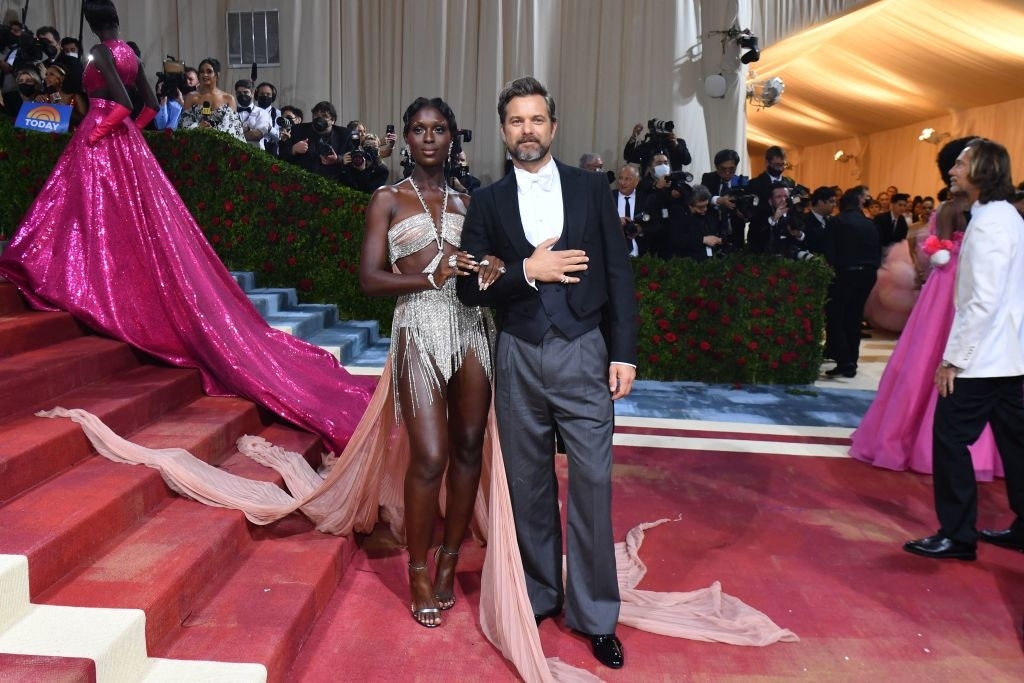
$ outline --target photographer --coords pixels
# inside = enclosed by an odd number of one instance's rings
[[[626,142],[623,153],[623,158],[627,161],[637,164],[641,173],[645,173],[654,154],[658,152],[663,152],[668,156],[672,171],[681,171],[682,167],[691,163],[691,155],[684,140],[675,136],[673,122],[654,119],[649,119],[647,135],[641,141],[639,137],[645,128],[640,122],[634,126],[631,137]]]
[[[350,188],[364,192],[371,193],[387,183],[389,172],[387,168],[380,162],[379,153],[380,142],[376,135],[366,134],[363,138],[362,145],[348,154],[351,160],[350,164],[343,167],[341,178],[342,182]]]
[[[783,183],[775,183],[771,191],[767,210],[751,221],[748,237],[749,246],[753,252],[773,254],[796,259],[806,252],[806,236],[803,230],[803,216],[799,206],[801,194],[791,195],[791,188]]]
[[[281,113],[275,120],[275,127],[278,132],[278,140],[272,152],[275,156],[280,156],[281,146],[290,140],[295,126],[302,123],[304,119],[304,114],[301,109],[291,105],[286,105],[280,109]]]
[[[616,188],[612,193],[622,227],[625,243],[624,248],[631,257],[643,256],[649,253],[658,254],[657,240],[662,226],[661,214],[652,215],[649,195],[642,194],[636,190],[640,179],[637,169],[629,164],[621,168],[617,177]]]
[[[329,101],[322,101],[313,106],[312,119],[309,123],[301,123],[293,126],[288,140],[283,142],[280,147],[280,157],[289,161],[311,172],[330,179],[340,181],[342,177],[342,162],[338,150],[345,150],[350,144],[350,134],[348,129],[335,125],[337,114],[335,107]]]
[[[731,252],[727,246],[723,246],[723,239],[718,233],[717,221],[710,208],[711,196],[710,191],[704,186],[699,184],[694,186],[685,207],[676,206],[671,210],[666,233],[666,258],[680,257],[703,261],[716,256],[724,256]]]
[[[756,194],[750,192],[747,188],[749,180],[746,176],[736,174],[740,160],[739,154],[733,149],[724,149],[717,152],[713,160],[716,171],[705,173],[702,177],[701,183],[711,192],[710,212],[717,222],[717,233],[726,241],[728,249],[734,251],[744,248],[744,232],[747,221],[754,216],[760,200]]]
[[[453,160],[454,165],[451,174],[450,183],[452,187],[460,192],[471,194],[482,185],[481,181],[476,177],[471,175],[466,155],[464,151],[459,151]]]
[[[280,126],[278,122],[283,113],[273,106],[277,96],[277,88],[269,82],[261,82],[256,86],[255,95],[255,108],[265,112],[271,125],[267,133],[260,142],[261,148],[277,157],[280,141]]]

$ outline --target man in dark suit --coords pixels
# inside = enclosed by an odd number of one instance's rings
[[[767,149],[765,154],[766,164],[766,170],[749,181],[748,188],[759,196],[759,214],[770,214],[771,210],[767,208],[770,203],[770,196],[774,185],[781,183],[790,187],[794,187],[796,183],[794,179],[784,175],[786,163],[786,152],[780,146],[772,146]]]
[[[280,145],[280,157],[323,177],[338,181],[342,180],[343,170],[341,156],[349,143],[350,133],[348,129],[335,125],[337,118],[337,111],[330,102],[322,101],[313,106],[312,113],[312,122],[295,125],[292,129],[289,139]]]
[[[727,250],[735,251],[743,248],[745,241],[744,231],[746,223],[752,216],[746,216],[738,210],[736,200],[729,194],[730,190],[748,186],[750,180],[745,176],[736,174],[740,160],[739,154],[733,149],[723,149],[716,153],[714,159],[715,171],[703,174],[700,184],[707,188],[711,196],[709,204],[713,217],[717,219],[717,234],[724,236]]]
[[[462,232],[462,249],[473,255],[494,254],[504,261],[507,272],[487,289],[481,290],[475,278],[459,278],[458,295],[465,304],[495,306],[500,322],[495,371],[495,409],[528,592],[537,621],[560,614],[564,603],[567,626],[589,636],[596,659],[613,669],[623,666],[622,645],[614,633],[620,608],[611,520],[611,488],[613,401],[629,394],[635,376],[636,350],[635,305],[632,273],[615,207],[603,176],[556,162],[549,151],[557,127],[554,101],[537,79],[527,77],[514,80],[500,93],[498,109],[502,135],[514,163],[513,172],[475,193]],[[562,537],[554,462],[556,429],[563,439],[568,460],[567,573],[563,582]]]
[[[651,207],[651,196],[638,189],[639,173],[634,166],[626,165],[619,170],[616,183],[616,189],[611,192],[623,231],[625,248],[629,256],[636,257],[660,252],[661,217],[659,212],[656,216]]]
[[[857,186],[846,191],[840,201],[841,214],[826,233],[826,256],[835,270],[835,278],[832,288],[832,306],[828,320],[827,336],[832,354],[838,365],[824,374],[831,377],[842,376],[851,378],[856,376],[864,306],[877,278],[877,273],[881,260],[881,249],[875,225],[863,214],[863,209],[871,199],[867,186]]]
[[[874,222],[877,228],[881,245],[883,249],[895,243],[906,239],[908,232],[908,224],[905,216],[908,207],[909,195],[904,193],[896,193],[890,197],[890,210],[876,216]]]

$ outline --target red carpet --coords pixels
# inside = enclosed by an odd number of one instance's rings
[[[195,372],[161,367],[111,341],[84,334],[60,315],[25,312],[13,288],[0,284],[0,552],[28,555],[33,601],[146,609],[150,656],[262,662],[274,681],[513,681],[515,673],[481,635],[476,615],[482,549],[466,543],[458,577],[458,603],[438,629],[426,630],[409,617],[404,555],[381,534],[361,540],[361,553],[348,540],[321,535],[298,517],[262,530],[247,524],[239,513],[202,506],[171,495],[153,470],[108,463],[93,455],[75,424],[31,417],[32,409],[70,404],[94,411],[120,432],[152,446],[183,445],[208,459],[251,474],[262,469],[230,456],[230,445],[240,433],[255,433],[312,457],[320,450],[314,438],[279,424],[244,400],[202,397]],[[680,518],[649,531],[640,554],[650,569],[640,589],[686,591],[721,581],[723,588],[799,634],[801,642],[754,648],[678,640],[621,628],[628,663],[622,671],[603,669],[590,656],[588,644],[559,622],[545,622],[540,632],[546,653],[615,681],[1023,681],[1024,554],[982,545],[977,563],[935,562],[903,553],[902,541],[934,532],[930,477],[878,470],[847,459],[616,447],[615,522],[618,539],[639,522]],[[0,656],[0,680],[93,680],[89,661]],[[1010,521],[1001,483],[982,485],[981,526],[1000,527]]]

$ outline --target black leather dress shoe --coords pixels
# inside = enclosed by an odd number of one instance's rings
[[[624,658],[623,649],[620,640],[613,634],[590,635],[594,657],[604,665],[613,669],[618,669],[623,667],[624,663]]]
[[[852,378],[856,376],[856,369],[851,366],[838,366],[823,373],[827,376],[832,377],[842,376],[848,378]]]
[[[909,541],[904,544],[904,550],[916,555],[939,559],[956,559],[968,561],[976,561],[976,545],[953,540],[939,534],[924,538]]]
[[[980,540],[990,544],[1010,549],[1020,552],[1024,552],[1024,535],[1016,533],[1012,528],[1001,530],[984,530],[980,531]]]

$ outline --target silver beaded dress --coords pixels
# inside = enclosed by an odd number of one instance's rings
[[[429,404],[442,385],[450,380],[468,354],[476,353],[490,381],[492,374],[492,352],[495,335],[495,327],[489,310],[462,304],[456,295],[456,281],[452,276],[439,288],[398,296],[393,321],[391,350],[392,375],[396,416],[399,412],[398,390],[400,381],[409,382],[414,410],[424,401]],[[438,237],[432,215],[424,212],[413,215],[394,224],[388,230],[389,259],[392,265],[401,259],[427,248],[438,248]],[[441,240],[456,247],[460,244],[464,216],[445,212],[442,216]],[[427,275],[435,270],[443,254],[441,249],[422,272]],[[418,383],[414,377],[398,376],[401,367],[420,374]],[[431,386],[432,392],[426,396],[417,395],[416,386]],[[406,342],[401,351],[399,339],[404,334]]]

